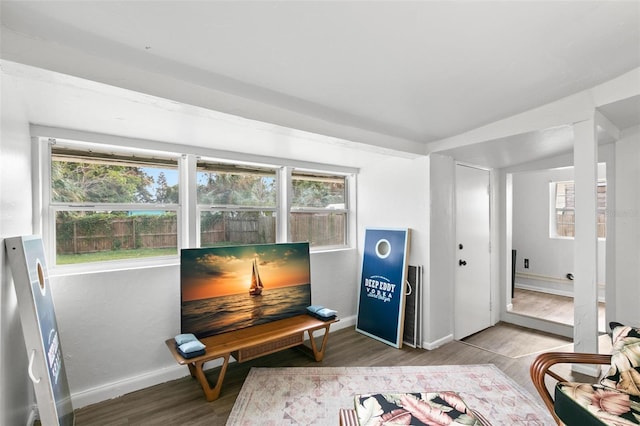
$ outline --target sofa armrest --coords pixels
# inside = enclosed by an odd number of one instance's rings
[[[549,369],[556,364],[601,364],[605,365],[611,363],[611,355],[607,354],[578,353],[566,352],[548,352],[537,356],[530,367],[530,375],[534,385],[546,406],[558,424],[563,424],[556,415],[554,409],[554,401],[545,384],[545,378],[547,375],[560,382],[569,381]]]

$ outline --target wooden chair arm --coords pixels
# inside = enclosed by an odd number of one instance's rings
[[[566,352],[549,352],[538,355],[533,362],[530,368],[530,375],[534,385],[546,406],[558,424],[559,425],[563,424],[556,415],[554,409],[554,401],[545,384],[545,377],[547,375],[560,382],[567,380],[550,370],[553,365],[570,363],[573,364],[611,364],[611,354],[576,353]]]

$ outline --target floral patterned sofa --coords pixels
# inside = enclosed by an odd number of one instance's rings
[[[532,364],[530,370],[532,380],[547,407],[559,425],[608,425],[623,426],[640,424],[640,329],[613,322],[611,324],[613,349],[611,355],[597,354],[550,352],[539,355]],[[579,383],[569,382],[549,369],[553,366],[562,363],[583,364],[596,364],[609,365],[608,371],[598,383]],[[547,376],[556,380],[554,399],[552,398],[545,382]]]

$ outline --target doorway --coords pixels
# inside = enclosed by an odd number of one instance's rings
[[[490,201],[489,194],[490,174],[487,170],[456,163],[455,174],[456,247],[454,297],[454,339],[461,339],[491,326],[491,280],[490,227]]]
[[[569,326],[574,326],[573,291],[574,258],[573,219],[574,212],[566,212],[572,205],[573,193],[559,194],[559,188],[569,188],[568,183],[572,183],[574,178],[573,166],[523,171],[511,174],[512,186],[511,190],[512,214],[511,226],[512,246],[515,252],[513,268],[515,277],[512,298],[507,300],[509,313]],[[606,246],[604,236],[598,240],[598,281],[599,285],[598,328],[600,332],[605,332],[605,257]],[[606,165],[602,162],[598,167],[598,175],[600,179],[606,179]]]

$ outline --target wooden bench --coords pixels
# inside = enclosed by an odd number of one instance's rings
[[[179,364],[188,366],[192,377],[196,378],[201,385],[207,401],[213,401],[218,398],[231,355],[239,363],[292,347],[299,347],[309,354],[317,361],[322,361],[328,338],[330,325],[339,319],[323,321],[304,314],[229,332],[199,339],[206,347],[206,354],[187,359],[178,354],[174,338],[168,339],[165,343]],[[211,386],[203,370],[204,363],[223,357],[223,363],[215,387]],[[321,329],[325,330],[321,345],[317,346],[313,333]],[[310,347],[304,345],[304,332],[308,332]]]

